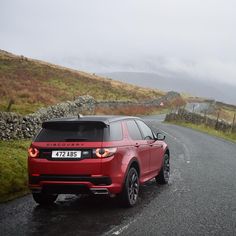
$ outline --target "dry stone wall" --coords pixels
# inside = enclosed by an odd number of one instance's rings
[[[136,101],[122,101],[116,100],[110,101],[112,100],[107,101],[105,100],[96,102],[96,106],[99,108],[106,108],[108,109],[112,107],[112,108],[116,108],[119,109],[119,108],[143,106],[150,107],[156,106],[157,107],[163,106],[160,104],[162,104],[167,107],[172,103],[177,103],[177,105],[184,105],[185,103],[185,101],[184,101],[179,93],[172,91],[169,92],[168,91],[165,95],[158,98],[155,98],[151,100]]]
[[[154,106],[160,106],[161,103],[168,104],[174,101],[180,100],[183,101],[179,93],[173,92],[168,92],[167,94],[157,99],[146,101],[139,102],[127,101],[104,101],[96,102],[93,97],[89,96],[82,96],[73,101],[69,101],[45,108],[43,108],[36,112],[25,116],[20,115],[16,113],[10,112],[0,112],[0,140],[6,140],[23,139],[32,138],[38,131],[41,127],[42,122],[55,118],[75,116],[79,113],[84,114],[94,114],[96,107],[108,108],[113,107],[111,108],[119,109],[119,107],[129,107],[145,106],[149,107]]]
[[[95,106],[95,100],[90,96],[81,96],[74,101],[70,101],[40,109],[40,110],[34,113],[24,116],[11,112],[0,112],[0,140],[24,139],[31,138],[38,132],[41,127],[42,122],[55,118],[75,116],[80,113],[85,114],[94,114]]]
[[[176,112],[172,112],[174,113],[167,114],[165,120],[168,121],[180,121],[187,122],[199,125],[200,124],[205,124],[205,125],[214,129],[219,130],[225,132],[231,132],[236,133],[236,124],[233,125],[222,120],[219,120],[208,117],[208,116],[195,113],[189,112],[184,109],[180,109]]]

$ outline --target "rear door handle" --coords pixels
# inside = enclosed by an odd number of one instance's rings
[[[139,147],[140,145],[141,144],[137,143],[136,142],[135,147]]]

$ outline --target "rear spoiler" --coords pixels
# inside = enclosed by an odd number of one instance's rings
[[[56,128],[61,126],[70,125],[75,125],[84,124],[91,125],[95,125],[95,124],[100,126],[104,128],[109,126],[110,125],[106,122],[100,121],[89,121],[71,120],[50,120],[42,123],[42,128],[46,129],[50,129]]]

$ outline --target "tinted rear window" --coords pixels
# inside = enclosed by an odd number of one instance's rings
[[[35,140],[35,141],[42,142],[73,142],[79,141],[83,142],[98,141],[102,141],[103,139],[104,134],[104,130],[108,130],[105,128],[98,124],[78,123],[70,123],[64,124],[66,123],[62,124],[54,124],[48,128],[43,128],[38,135]]]
[[[112,141],[117,141],[122,140],[123,136],[122,131],[122,127],[120,122],[114,122],[109,125],[109,128],[104,126],[99,123],[87,123],[55,123],[51,124],[45,128],[42,129],[35,139],[36,142],[89,142]]]

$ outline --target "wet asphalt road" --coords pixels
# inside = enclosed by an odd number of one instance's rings
[[[141,187],[139,200],[136,207],[129,209],[118,207],[116,200],[103,197],[91,197],[87,196],[81,197],[61,195],[56,204],[50,207],[41,207],[34,203],[30,195],[26,196],[5,204],[0,204],[0,235],[107,235],[236,235],[236,144],[195,131],[185,128],[167,124],[161,124],[162,117],[149,117],[149,122],[154,129],[164,132],[171,151],[171,176],[170,183],[165,186],[161,186],[152,181]]]

